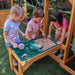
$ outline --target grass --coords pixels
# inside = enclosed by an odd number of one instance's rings
[[[33,63],[24,73],[24,75],[70,75],[67,71],[60,67],[58,63],[50,57],[48,56],[45,57]],[[1,28],[0,31],[0,75],[11,75],[9,74],[14,75],[16,74],[12,71],[11,72],[10,66],[8,52],[5,46],[5,44],[3,36],[3,28]],[[24,32],[25,32],[25,27],[22,25],[20,25],[20,29]],[[26,39],[20,35],[20,39],[23,41],[26,41]],[[54,37],[55,28],[53,26],[53,30],[52,33],[53,31],[52,36]],[[72,51],[70,51],[70,55],[72,55]],[[48,28],[49,26],[49,22],[51,21],[48,21]]]
[[[45,57],[33,63],[24,73],[24,75],[69,75],[69,73],[65,71],[65,70],[61,68],[57,62],[48,56]],[[3,36],[3,29],[0,29],[0,75],[11,75],[9,74],[14,75],[16,74],[12,71],[11,71],[9,63],[9,59],[8,52],[6,49]],[[21,38],[21,34],[20,37],[22,41],[26,41],[26,39],[22,37]],[[24,32],[24,28],[22,24],[20,28],[22,28],[23,33]]]

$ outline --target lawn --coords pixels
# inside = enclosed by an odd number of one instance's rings
[[[59,64],[54,60],[48,56],[45,57],[33,63],[24,73],[24,75],[69,75],[69,73],[59,66]],[[0,29],[0,75],[11,75],[9,74],[14,75],[16,74],[12,71],[11,71],[9,63],[9,59],[8,52],[5,46],[3,35],[3,29]],[[20,36],[20,37],[22,41],[26,41],[26,39],[24,37]],[[20,28],[23,27],[22,31],[24,32],[24,28],[22,24]]]
[[[70,75],[67,71],[60,67],[58,63],[50,57],[48,56],[45,57],[33,63],[24,73],[24,75]],[[0,75],[15,75],[15,74],[12,70],[11,72],[10,66],[8,52],[5,46],[5,44],[3,36],[3,28],[1,28],[0,31]],[[20,29],[24,32],[25,32],[25,28],[22,23],[20,26]],[[26,39],[20,35],[20,38],[23,42],[27,40]],[[53,26],[53,30],[52,37],[54,37],[55,28]],[[68,21],[70,16],[68,17],[65,13],[64,16],[66,15],[66,18],[68,18]],[[70,55],[72,55],[72,53],[70,50]],[[32,14],[28,13],[28,16]],[[49,26],[49,23],[48,24]]]

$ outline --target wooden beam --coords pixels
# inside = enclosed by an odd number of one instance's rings
[[[11,0],[11,8],[13,5],[13,0]]]
[[[68,57],[69,51],[69,46],[70,48],[69,44],[71,41],[72,36],[75,23],[75,0],[73,3],[71,15],[70,19],[70,23],[69,26],[67,39],[66,44],[66,49],[64,53],[64,57],[63,61],[65,62]]]
[[[43,25],[43,29],[46,34],[47,34],[47,30],[48,20],[48,12],[49,8],[48,10],[49,6],[49,0],[43,0],[45,1],[44,4],[45,2],[44,7],[44,14]]]
[[[16,4],[20,5],[20,0],[17,0],[18,3]]]
[[[75,24],[74,27],[73,36],[75,36]]]
[[[12,52],[10,48],[8,48],[9,56],[10,65],[12,72],[14,70],[13,61],[13,57],[11,52]]]
[[[60,12],[68,14],[71,14],[71,11],[67,11],[59,10]],[[53,8],[49,8],[49,10],[56,10]]]
[[[18,65],[19,75],[23,75],[23,73],[22,68],[20,63],[18,61]]]
[[[22,67],[23,72],[27,70],[29,66],[34,62],[32,61],[26,61],[25,65]]]
[[[60,58],[53,54],[49,54],[50,58],[51,57],[59,63],[61,63],[62,62],[63,64],[63,60],[60,59]]]
[[[75,59],[75,56],[72,56],[63,63],[66,64],[70,62]]]
[[[17,74],[15,75],[19,75],[19,73],[15,67],[14,68],[14,72]]]
[[[69,0],[70,3],[73,4],[74,0]]]
[[[61,49],[65,50],[66,48],[67,47],[63,44],[61,44]]]
[[[60,66],[66,70],[73,75],[75,75],[75,71],[73,70],[63,63],[60,63]]]
[[[25,14],[25,18],[27,18],[27,7],[26,0],[24,0],[25,8],[24,6]]]

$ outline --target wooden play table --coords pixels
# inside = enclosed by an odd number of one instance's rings
[[[43,39],[43,47],[41,48],[35,47],[37,43],[38,45],[40,42],[40,45],[42,41],[42,37],[37,37],[39,38],[35,38],[35,39],[24,42],[24,43],[25,46],[23,50],[19,50],[18,48],[14,48],[12,47],[8,49],[9,51],[9,53],[10,65],[12,72],[13,70],[16,74],[17,75],[23,75],[23,72],[34,62],[46,56],[51,54],[53,51],[58,50],[61,46],[62,45],[57,45],[56,42],[58,42],[54,39],[53,38],[49,39]],[[18,69],[17,71],[16,67],[13,66],[13,58],[14,56],[17,61],[18,63]],[[27,54],[27,56],[23,57],[22,58],[23,54]]]

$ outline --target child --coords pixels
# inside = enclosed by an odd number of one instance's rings
[[[65,38],[66,36],[67,38],[68,27],[68,23],[67,19],[62,16],[62,13],[56,10],[55,10],[51,13],[50,17],[51,25],[50,23],[49,30],[49,35],[46,37],[50,38],[51,37],[51,33],[53,25],[56,27],[55,38],[57,40],[57,44],[60,44],[64,42]],[[60,59],[63,55],[63,50],[60,50],[60,54],[58,56]],[[53,54],[54,54],[58,51],[54,51]],[[60,41],[59,39],[60,37]]]
[[[25,34],[19,29],[19,25],[20,25],[19,21],[22,17],[24,15],[24,11],[22,9],[19,5],[15,5],[11,8],[10,13],[7,19],[4,24],[4,29],[3,34],[5,42],[7,49],[12,46],[15,48],[18,47],[18,44],[23,42],[20,41],[19,34],[19,33],[23,35],[21,36],[25,36]],[[16,59],[13,59],[13,65],[16,66],[17,64],[18,63],[14,60]]]
[[[29,40],[30,40],[36,37],[36,33],[38,32],[39,29],[41,31],[43,36],[45,36],[45,34],[42,29],[42,25],[41,21],[44,16],[44,12],[43,12],[42,8],[38,7],[39,8],[34,9],[33,14],[33,18],[28,22],[25,34],[26,39]]]

